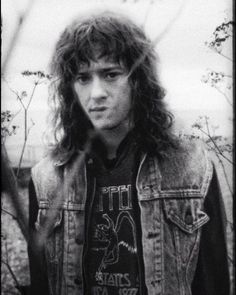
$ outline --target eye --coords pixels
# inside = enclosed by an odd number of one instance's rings
[[[109,81],[112,81],[117,79],[119,75],[120,77],[121,73],[117,71],[111,71],[113,72],[109,72],[105,73],[105,79]]]
[[[85,74],[81,74],[76,77],[76,81],[80,82],[79,83],[83,85],[84,84],[86,84],[90,81],[91,77],[89,75]]]

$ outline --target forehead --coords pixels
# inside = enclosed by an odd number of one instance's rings
[[[80,63],[78,68],[78,72],[90,71],[114,69],[116,68],[125,69],[123,62],[120,62],[111,57],[98,57],[93,60],[89,60],[88,62],[82,62]]]

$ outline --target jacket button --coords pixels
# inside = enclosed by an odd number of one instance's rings
[[[87,164],[89,168],[92,168],[94,163],[93,159],[91,158],[87,160]]]
[[[170,209],[168,213],[170,214],[168,215],[173,215],[174,214],[174,210],[172,209]]]
[[[75,239],[76,244],[81,245],[83,242],[82,238],[79,234]]]
[[[77,285],[81,285],[82,284],[82,280],[78,278],[77,277],[74,281],[75,284]]]
[[[190,225],[191,223],[192,225],[193,219],[192,215],[188,214],[187,214],[185,218],[185,220],[186,224]]]

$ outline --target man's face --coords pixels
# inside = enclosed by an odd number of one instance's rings
[[[73,85],[75,91],[80,104],[92,123],[95,129],[100,130],[109,130],[117,128],[119,131],[125,128],[130,129],[131,93],[131,88],[128,79],[126,68],[121,64],[119,64],[106,58],[98,58],[96,62],[92,61],[88,64],[82,64],[79,69],[78,74]]]

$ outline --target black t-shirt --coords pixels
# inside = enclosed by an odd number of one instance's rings
[[[136,176],[137,168],[135,143],[124,141],[118,154],[118,158],[114,160],[108,160],[102,161],[95,158],[96,190],[93,200],[89,199],[92,203],[92,211],[88,223],[89,237],[87,243],[87,250],[85,258],[85,274],[87,285],[88,294],[137,295],[141,294],[140,289],[143,284],[143,276],[142,251],[140,246],[141,242],[141,230],[139,216],[137,197],[134,180]]]

